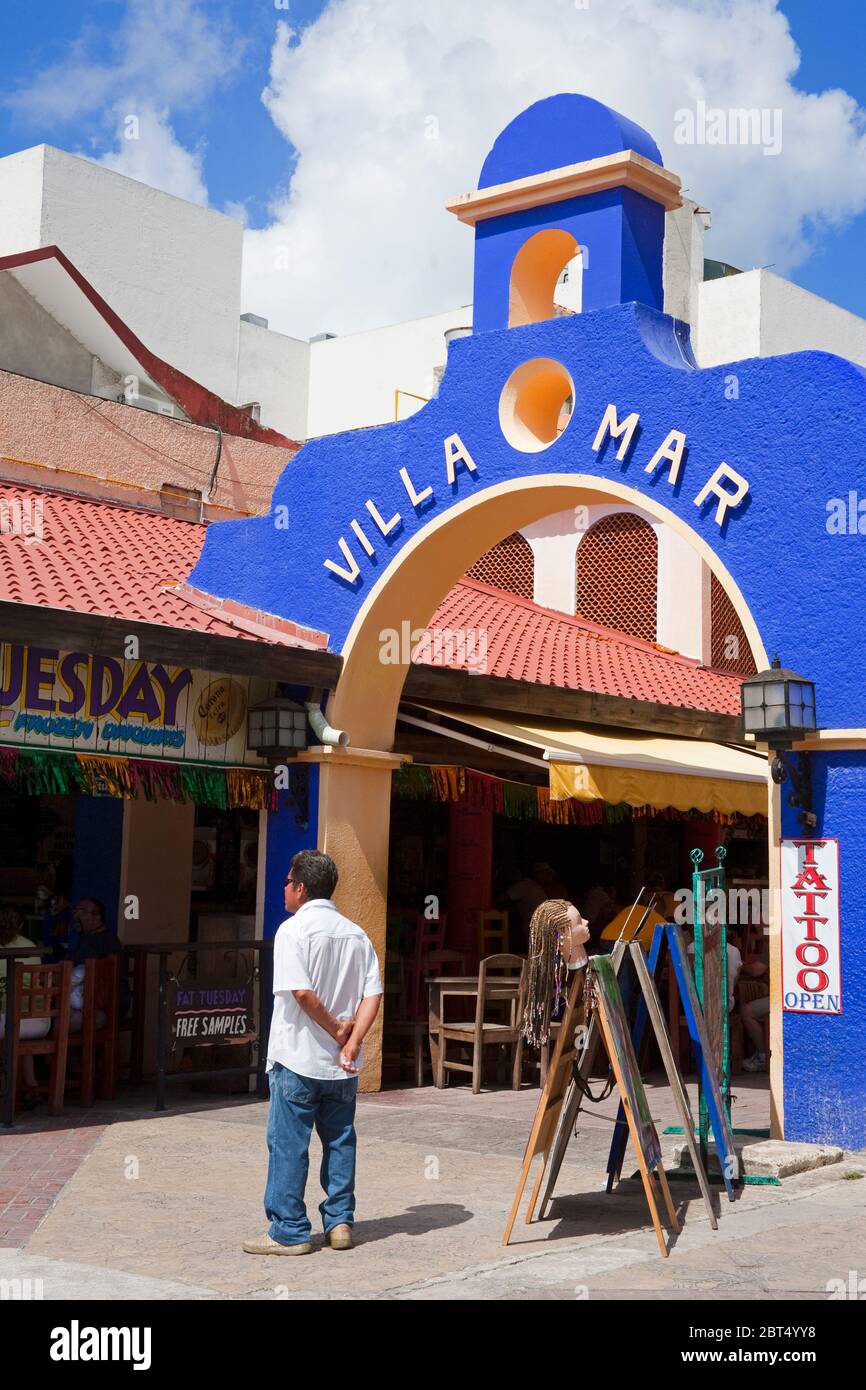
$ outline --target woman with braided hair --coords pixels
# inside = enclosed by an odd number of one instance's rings
[[[588,924],[573,904],[563,899],[549,899],[539,905],[533,914],[530,924],[529,965],[526,1004],[522,1024],[523,1037],[532,1046],[539,1047],[549,1041],[551,1019],[556,1015],[567,993],[565,986],[568,972],[585,966],[588,959],[583,945],[590,937]]]

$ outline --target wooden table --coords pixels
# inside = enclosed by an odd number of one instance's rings
[[[429,1042],[434,1081],[437,1074],[440,1048],[439,1032],[442,1024],[444,1000],[449,996],[458,996],[464,998],[477,998],[479,985],[478,976],[440,976],[428,980],[429,996]],[[487,982],[486,997],[491,1000],[518,1001],[521,978],[516,974],[513,978],[497,977]]]

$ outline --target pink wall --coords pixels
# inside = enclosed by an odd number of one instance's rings
[[[38,483],[140,505],[159,505],[158,490],[165,483],[198,490],[206,489],[215,458],[218,439],[216,431],[0,371],[0,473],[7,478]],[[272,488],[291,453],[286,448],[225,435],[213,507],[207,515],[267,512]]]

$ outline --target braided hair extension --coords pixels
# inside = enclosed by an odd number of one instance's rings
[[[530,924],[529,963],[526,1002],[522,1025],[523,1036],[530,1045],[539,1047],[549,1041],[551,1020],[566,992],[567,965],[565,960],[570,956],[571,933],[568,915],[569,902],[559,899],[548,899],[540,904],[533,913]],[[562,950],[562,933],[568,933],[568,945],[565,956]]]

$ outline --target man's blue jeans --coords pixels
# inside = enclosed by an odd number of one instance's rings
[[[303,1202],[309,1167],[309,1146],[314,1125],[324,1150],[319,1178],[326,1197],[319,1207],[325,1234],[341,1223],[354,1224],[356,1139],[354,1124],[358,1078],[347,1075],[344,1080],[322,1080],[304,1077],[276,1062],[269,1074],[270,1100],[267,1134],[269,1165],[264,1203],[271,1237],[284,1245],[307,1243],[312,1229]]]

